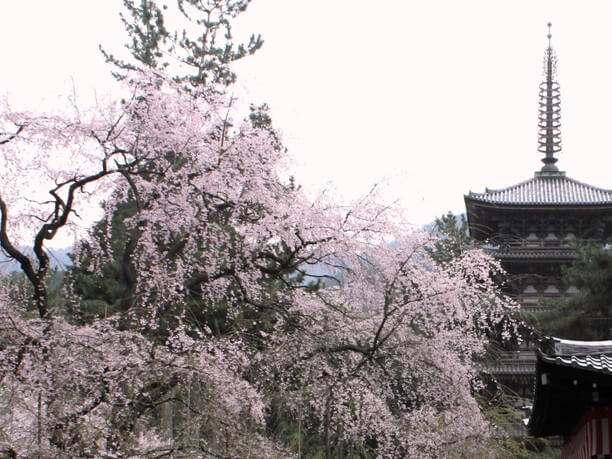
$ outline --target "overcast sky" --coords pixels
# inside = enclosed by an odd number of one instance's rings
[[[348,199],[366,192],[375,182],[388,181],[388,196],[399,199],[412,223],[424,224],[447,211],[464,212],[463,195],[469,191],[506,187],[531,177],[541,166],[537,145],[538,86],[542,78],[542,61],[547,42],[547,22],[552,21],[552,42],[558,56],[558,80],[561,86],[563,151],[557,165],[571,177],[604,188],[612,188],[612,146],[610,140],[612,121],[612,35],[610,31],[612,5],[611,1],[473,0],[411,1],[407,0],[255,0],[235,25],[237,37],[254,31],[264,36],[264,48],[235,67],[240,79],[234,91],[244,101],[269,104],[276,127],[280,130],[293,161],[292,172],[309,193],[327,185]],[[13,108],[39,109],[61,102],[73,86],[84,105],[113,89],[108,68],[98,50],[99,43],[111,51],[119,50],[126,39],[118,16],[121,0],[22,0],[3,3],[0,9],[0,94],[6,94]]]

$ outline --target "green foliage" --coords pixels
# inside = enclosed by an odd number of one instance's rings
[[[231,63],[257,51],[263,44],[261,37],[252,35],[248,43],[235,43],[232,36],[231,21],[246,10],[251,0],[177,0],[175,11],[169,10],[167,5],[153,0],[123,0],[125,12],[120,15],[129,39],[126,46],[133,58],[134,62],[126,62],[101,49],[108,62],[123,71],[141,68],[162,69],[173,74],[176,80],[187,82],[194,88],[203,88],[212,83],[231,84],[237,77],[229,68]],[[134,217],[138,211],[138,204],[133,199],[121,204],[112,214],[110,229],[105,219],[97,224],[93,236],[102,245],[107,232],[111,234],[108,252],[112,253],[112,260],[103,264],[96,276],[87,266],[96,255],[87,244],[83,248],[80,263],[71,273],[75,292],[83,299],[78,314],[80,322],[89,322],[95,318],[127,312],[133,304],[134,269],[131,263],[131,253],[139,236],[137,230],[127,230],[125,220]],[[219,336],[243,328],[249,330],[253,322],[270,324],[269,311],[261,317],[248,308],[238,313],[228,311],[224,301],[203,301],[199,282],[187,287],[186,318],[198,330],[205,328]],[[271,119],[267,112],[267,106],[251,106],[250,120],[255,127],[271,128]],[[177,23],[176,18],[182,19],[183,29],[169,28],[166,14]],[[179,167],[183,165],[181,153],[167,152],[175,157],[173,162]],[[178,234],[174,242],[180,252],[181,238]],[[167,305],[169,318],[175,305]],[[202,247],[203,256],[212,248]],[[227,226],[228,233],[233,233],[233,229]],[[126,76],[115,72],[117,78]]]
[[[124,6],[131,17],[130,21],[121,13],[121,19],[131,40],[126,47],[137,61],[146,67],[155,68],[165,68],[168,63],[161,61],[164,57],[161,47],[169,40],[169,33],[165,27],[163,13],[152,0],[141,0],[139,5],[135,5],[134,0],[124,0]],[[111,58],[110,60],[119,65],[119,67],[127,69],[135,68],[129,64],[115,61]]]
[[[165,18],[168,8],[164,3],[161,9],[154,0],[123,0],[127,14],[122,14],[121,19],[130,39],[126,47],[136,62],[127,62],[100,48],[106,60],[121,70],[132,70],[138,68],[164,69],[174,75],[176,80],[190,83],[195,88],[202,87],[212,82],[230,85],[236,80],[236,75],[230,68],[231,63],[256,52],[263,44],[262,36],[252,34],[247,43],[235,43],[232,34],[231,20],[246,10],[251,0],[177,0],[177,9],[175,16],[181,17],[186,27],[170,31]],[[115,73],[116,78],[124,78],[123,74]]]
[[[324,458],[323,440],[318,432],[309,429],[303,420],[297,418],[286,410],[284,403],[281,400],[277,399],[271,401],[267,415],[266,424],[269,435],[274,438],[283,442],[293,450],[300,453],[300,457],[305,458]]]
[[[38,317],[38,311],[35,303],[33,299],[33,289],[29,281],[23,272],[19,271],[14,271],[7,275],[0,273],[0,286],[4,286],[8,287],[9,295],[14,302],[23,306],[22,314],[24,318],[34,318]],[[70,312],[66,308],[66,304],[64,292],[64,284],[65,272],[56,267],[49,269],[45,281],[48,297],[49,308],[55,315],[65,317],[70,316]]]
[[[576,287],[579,291],[567,298],[553,301],[549,300],[545,304],[550,307],[550,312],[541,314],[537,319],[539,328],[546,334],[569,339],[590,340],[604,340],[612,338],[611,328],[612,320],[612,251],[609,246],[602,246],[591,244],[586,244],[576,248],[576,258],[572,265],[564,270],[564,279],[566,284]]]
[[[429,250],[430,256],[439,264],[445,264],[460,256],[467,248],[473,246],[473,242],[469,235],[467,221],[463,215],[459,218],[450,212],[435,219],[434,227],[432,233],[439,238],[435,244],[434,249]]]
[[[352,459],[373,459],[377,456],[375,446],[369,445],[367,441],[359,445],[352,445],[348,446],[336,442],[330,438],[327,445],[322,431],[313,419],[300,419],[286,410],[282,400],[272,400],[266,421],[268,435],[286,445],[297,454],[300,459],[320,459],[332,457]],[[331,443],[335,443],[332,447]]]
[[[101,265],[101,275],[96,275],[92,268],[94,261],[99,255],[94,252],[90,244],[84,241],[79,258],[69,270],[69,275],[74,293],[78,295],[81,300],[78,310],[72,311],[72,321],[80,324],[89,323],[98,318],[108,317],[126,309],[126,298],[129,286],[127,276],[126,253],[128,238],[128,230],[125,223],[126,219],[134,216],[136,212],[136,202],[133,200],[118,204],[111,218],[110,225],[106,219],[100,220],[94,227],[92,232],[93,238],[104,245],[109,244],[105,249],[113,254],[112,260]],[[106,237],[109,232],[110,238]]]
[[[560,450],[551,448],[547,440],[528,437],[518,437],[507,434],[517,426],[522,426],[526,414],[521,407],[524,402],[521,398],[512,395],[500,390],[494,390],[494,394],[479,395],[477,398],[486,419],[499,428],[499,435],[490,439],[491,457],[503,459],[522,459],[553,458],[560,457]]]
[[[551,447],[545,440],[529,438],[507,438],[502,441],[501,446],[498,450],[497,457],[501,459],[552,459],[561,458],[561,449]]]

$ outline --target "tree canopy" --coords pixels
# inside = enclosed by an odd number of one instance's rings
[[[509,316],[518,306],[499,292],[492,278],[501,270],[499,264],[480,250],[468,249],[440,264],[431,257],[437,240],[429,234],[410,231],[388,205],[379,202],[374,191],[350,206],[336,204],[326,192],[308,200],[291,180],[283,181],[279,173],[287,154],[277,133],[261,112],[236,117],[222,77],[203,78],[194,86],[154,65],[128,69],[123,98],[91,111],[75,110],[71,115],[35,114],[7,111],[0,112],[0,248],[19,263],[29,285],[24,287],[4,278],[0,290],[0,440],[23,457],[282,457],[317,455],[328,457],[461,457],[484,454],[495,431],[483,415],[474,395],[481,386],[478,363],[493,329],[507,339],[516,331]],[[103,201],[105,219],[92,227],[75,248],[75,271],[59,297],[50,302],[48,242],[74,227],[75,219]],[[246,8],[248,1],[185,2],[179,8],[202,5],[224,8],[218,27]],[[160,33],[162,21],[154,3],[142,0],[143,20]],[[24,237],[34,242],[32,254],[18,248]],[[141,41],[145,30],[134,24],[133,32]],[[142,62],[162,57],[142,54]],[[154,49],[164,36],[143,48]]]
[[[116,77],[124,78],[125,71],[146,68],[164,70],[176,80],[189,83],[193,88],[203,87],[210,83],[228,85],[236,81],[236,75],[231,69],[231,63],[254,53],[262,47],[263,41],[260,35],[252,34],[247,43],[235,43],[232,33],[232,21],[247,9],[252,0],[176,0],[177,9],[171,9],[170,22],[168,18],[168,7],[165,3],[160,7],[155,0],[123,0],[126,14],[120,15],[130,41],[125,45],[133,59],[126,61],[100,47],[107,61],[117,67]]]

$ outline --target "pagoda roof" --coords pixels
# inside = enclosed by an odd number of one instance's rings
[[[470,192],[464,197],[468,200],[495,205],[510,206],[583,206],[612,205],[612,190],[608,190],[589,185],[565,176],[563,172],[548,173],[544,172],[536,172],[534,177],[503,189],[486,189],[484,193]]]

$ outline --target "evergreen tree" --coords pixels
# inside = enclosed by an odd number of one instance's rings
[[[233,40],[231,23],[240,14],[246,10],[251,0],[176,0],[177,7],[174,16],[183,20],[175,27],[169,29],[165,15],[168,9],[165,4],[160,8],[155,0],[124,0],[126,14],[122,14],[121,18],[130,39],[126,47],[136,62],[125,61],[100,48],[108,62],[116,66],[120,70],[114,74],[120,78],[125,77],[125,71],[141,68],[163,69],[179,81],[190,83],[193,88],[202,88],[211,83],[232,84],[236,79],[236,75],[230,68],[231,63],[255,53],[263,44],[262,36],[252,34],[247,43],[237,43]]]
[[[459,219],[449,211],[449,212],[435,219],[434,227],[432,232],[437,238],[433,249],[429,251],[432,259],[441,264],[447,263],[457,258],[467,249],[474,246],[473,241],[469,236],[467,222],[463,214]]]
[[[110,222],[104,219],[96,223],[92,231],[92,236],[100,243],[106,240],[113,255],[112,260],[105,263],[101,266],[101,276],[95,276],[91,270],[87,268],[97,255],[86,241],[83,241],[79,253],[79,259],[69,268],[69,277],[73,290],[80,298],[80,304],[78,308],[72,310],[69,319],[76,323],[83,324],[88,323],[97,318],[103,318],[111,316],[125,309],[130,280],[128,250],[128,236],[129,230],[125,224],[126,218],[134,217],[136,210],[136,202],[132,200],[118,205],[112,215]]]
[[[161,6],[154,0],[124,0],[125,13],[120,15],[129,38],[126,46],[134,61],[124,61],[101,49],[106,58],[118,70],[113,74],[121,80],[130,70],[149,69],[169,71],[176,81],[188,82],[195,93],[209,89],[211,84],[229,85],[235,81],[236,75],[230,68],[231,63],[257,51],[264,44],[260,35],[252,34],[248,43],[234,43],[232,36],[231,20],[246,10],[251,0],[177,0],[174,15],[187,21],[186,28],[169,28],[166,24],[167,4]],[[90,266],[89,260],[97,256],[86,242],[79,252],[80,263],[75,263],[70,276],[74,290],[82,300],[78,311],[74,311],[72,319],[86,323],[95,318],[110,316],[118,312],[128,311],[134,302],[135,268],[132,263],[133,253],[140,237],[138,228],[127,228],[125,221],[132,218],[147,205],[133,197],[123,202],[108,216],[96,224],[92,236],[101,244],[111,245],[105,249],[113,255],[112,261],[106,263],[100,268],[102,277],[82,267]],[[186,292],[190,309],[188,317],[198,329],[204,324],[217,334],[223,334],[235,328],[237,324],[254,323],[250,314],[245,318],[234,316],[230,322],[227,316],[227,307],[221,302],[202,304],[200,284],[195,281]],[[249,118],[254,128],[264,128],[278,140],[277,148],[281,149],[280,141],[273,129],[267,106],[252,106]],[[174,158],[175,167],[182,167],[181,152],[169,152]],[[180,251],[180,236],[174,242]],[[226,230],[232,234],[231,225]],[[189,28],[189,24],[197,26]]]
[[[545,304],[551,308],[550,312],[542,314],[537,318],[539,327],[546,334],[568,339],[591,340],[601,340],[612,339],[612,251],[608,245],[603,246],[592,244],[585,244],[577,248],[575,261],[564,271],[564,279],[566,284],[575,287],[578,291],[569,297],[554,301],[549,301]]]

